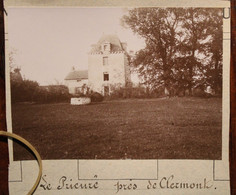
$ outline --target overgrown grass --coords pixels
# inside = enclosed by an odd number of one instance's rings
[[[69,104],[49,104],[33,105],[19,104],[13,105],[12,111],[13,127],[13,132],[22,136],[32,143],[36,147],[43,159],[123,159],[127,158],[132,159],[221,159],[221,151],[222,135],[221,126],[222,112],[221,108],[222,102],[222,98],[211,98],[207,99],[197,98],[172,98],[168,99],[158,99],[126,100],[112,101],[80,106],[74,106]],[[28,152],[18,144],[14,144],[14,159],[16,160],[33,158]]]

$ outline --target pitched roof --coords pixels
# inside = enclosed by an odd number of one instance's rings
[[[100,52],[102,51],[102,44],[106,42],[109,42],[111,45],[111,52],[125,51],[123,50],[125,50],[123,46],[123,44],[124,44],[126,43],[121,43],[120,39],[119,38],[116,34],[110,34],[106,35],[104,34],[99,40],[96,45],[95,43],[94,46],[93,44],[91,51],[90,51],[91,53]]]
[[[76,70],[72,71],[65,77],[65,80],[77,80],[84,79],[88,79],[88,71],[87,70],[81,71],[74,71]]]

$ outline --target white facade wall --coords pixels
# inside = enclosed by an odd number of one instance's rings
[[[104,94],[104,86],[109,86],[110,90],[108,91],[111,91],[112,86],[118,86],[120,87],[125,85],[126,81],[126,77],[128,77],[128,72],[127,74],[128,67],[126,54],[122,52],[118,53],[97,54],[89,54],[88,59],[88,73],[89,87],[94,91]],[[104,81],[104,77],[103,74],[108,72],[109,76],[109,81]],[[103,65],[103,57],[108,57],[108,65]]]
[[[69,93],[71,94],[75,94],[76,92],[76,88],[80,88],[84,85],[88,85],[88,79],[83,79],[79,81],[75,80],[65,80],[65,84],[69,89]]]

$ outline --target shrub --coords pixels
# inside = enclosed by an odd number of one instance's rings
[[[11,98],[13,103],[16,102],[24,102],[28,101],[29,102],[33,102],[35,98],[37,95],[37,93],[39,86],[37,82],[28,80],[18,81],[11,80]]]
[[[47,86],[48,95],[49,97],[48,96],[47,102],[65,102],[69,100],[70,99],[70,95],[69,92],[68,87],[67,87],[63,85],[51,85]]]
[[[19,102],[25,102],[46,103],[52,103],[69,101],[70,97],[69,91],[67,87],[63,85],[52,85],[41,87],[38,83],[34,81],[28,80],[17,81],[11,80],[11,95],[12,103]]]
[[[92,92],[89,96],[91,98],[91,102],[102,102],[103,101],[103,97],[100,93],[96,92]]]
[[[113,99],[130,98],[145,98],[149,97],[149,93],[147,91],[144,87],[112,87],[111,93],[109,97],[109,99]]]

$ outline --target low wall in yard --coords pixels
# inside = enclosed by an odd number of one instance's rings
[[[91,103],[91,98],[87,97],[80,97],[78,98],[71,98],[71,105],[82,105]]]

